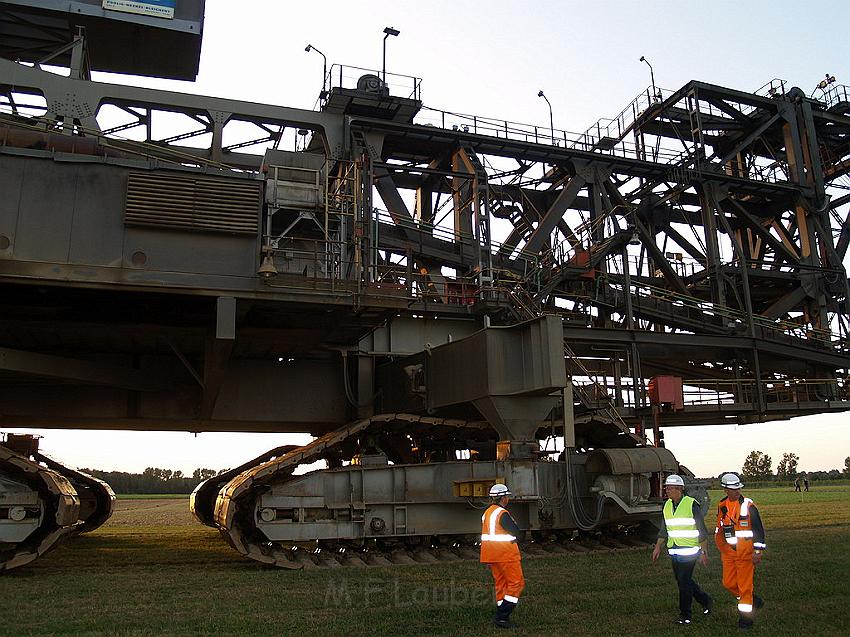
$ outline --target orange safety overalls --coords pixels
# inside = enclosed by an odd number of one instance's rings
[[[749,514],[749,508],[754,506],[751,499],[742,497],[736,502],[724,497],[718,504],[715,541],[721,555],[723,572],[723,586],[738,599],[738,611],[747,618],[752,618],[754,600],[753,593],[754,570],[755,566],[752,561],[753,555],[753,531]]]
[[[516,538],[503,529],[500,523],[501,516],[507,514],[507,510],[500,506],[493,504],[487,509],[482,517],[481,552],[480,561],[489,565],[494,580],[497,606],[501,606],[505,601],[513,605],[517,604],[525,583],[521,566],[521,556],[516,542]]]

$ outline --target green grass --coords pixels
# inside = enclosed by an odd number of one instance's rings
[[[0,576],[0,599],[4,600],[0,635],[309,635],[497,635],[489,625],[492,586],[486,569],[477,563],[430,566],[302,571],[275,570],[241,558],[213,530],[193,524],[180,501],[171,508],[177,518],[157,526],[123,524],[120,516],[137,515],[147,505],[121,501],[115,520],[89,536],[78,537],[25,568]],[[769,550],[756,575],[757,590],[768,603],[758,615],[755,635],[850,635],[846,579],[850,569],[850,487],[806,493],[804,501],[785,489],[761,490],[754,496],[767,525]],[[676,591],[668,560],[651,563],[649,550],[525,559],[527,587],[514,617],[521,626],[516,635],[669,635],[675,632]],[[698,566],[695,577],[716,599],[715,615],[699,619],[684,633],[716,637],[737,634],[734,601],[720,584],[720,559],[712,546],[709,567]]]

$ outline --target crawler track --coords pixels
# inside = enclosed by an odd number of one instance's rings
[[[200,485],[193,495],[191,509],[196,518],[209,526],[217,527],[234,549],[244,556],[263,563],[289,569],[359,567],[468,561],[478,561],[477,535],[413,536],[341,541],[323,541],[282,545],[268,540],[258,529],[253,520],[257,498],[271,485],[290,479],[298,467],[324,459],[337,458],[346,443],[393,423],[408,427],[449,427],[481,430],[485,425],[475,422],[416,416],[408,414],[388,414],[361,420],[327,434],[301,447],[281,447],[270,451],[255,460]],[[595,533],[553,532],[547,535],[536,533],[532,541],[520,543],[525,556],[547,556],[560,554],[642,549],[648,546],[636,528],[613,527]],[[207,512],[212,508],[212,496],[217,493],[211,519]]]
[[[36,451],[27,457],[0,444],[0,476],[31,489],[37,496],[37,502],[27,502],[25,506],[26,516],[31,519],[39,518],[40,522],[37,529],[20,542],[0,542],[0,571],[13,569],[28,564],[53,548],[65,537],[93,530],[103,524],[112,514],[115,495],[107,484],[91,476],[68,468]],[[0,507],[14,507],[16,494],[0,492]]]

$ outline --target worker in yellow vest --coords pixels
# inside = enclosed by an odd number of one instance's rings
[[[667,546],[667,551],[671,558],[673,573],[678,586],[679,596],[679,615],[675,622],[680,625],[689,625],[692,621],[692,602],[694,598],[702,605],[704,615],[710,614],[713,604],[712,598],[700,588],[693,578],[693,572],[698,559],[703,566],[708,565],[707,548],[708,534],[704,521],[704,514],[694,498],[684,495],[684,479],[678,475],[672,474],[665,479],[665,487],[668,498],[663,507],[664,526],[660,529],[652,557],[653,562],[657,560],[663,546]]]
[[[506,508],[512,494],[505,484],[494,484],[489,491],[491,503],[482,517],[482,525],[480,561],[489,565],[495,586],[496,610],[493,622],[497,628],[511,628],[515,625],[510,620],[510,616],[517,604],[525,583],[521,566],[521,558],[517,542],[520,530],[517,524]]]
[[[721,476],[721,485],[727,494],[718,504],[715,540],[721,555],[723,570],[723,585],[737,598],[739,615],[738,628],[748,629],[753,627],[754,610],[763,607],[764,601],[753,592],[755,566],[761,562],[761,554],[766,548],[764,527],[758,510],[752,500],[743,496],[740,492],[744,485],[736,473],[726,473]]]

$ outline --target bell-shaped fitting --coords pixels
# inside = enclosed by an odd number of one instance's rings
[[[273,258],[271,254],[266,254],[263,258],[262,262],[257,272],[259,276],[265,279],[269,279],[277,275],[278,271],[274,264]]]

